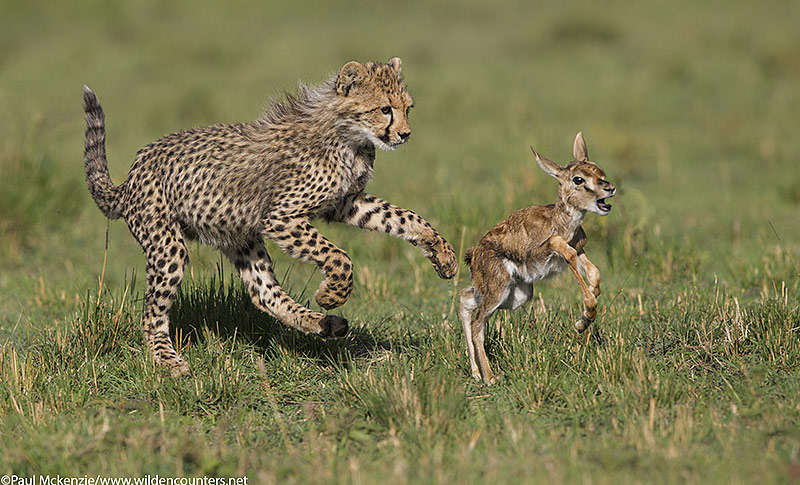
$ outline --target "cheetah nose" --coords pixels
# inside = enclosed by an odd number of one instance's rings
[[[409,132],[400,132],[398,134],[402,140],[406,140],[412,134]]]

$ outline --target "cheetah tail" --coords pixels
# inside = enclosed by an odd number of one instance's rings
[[[108,169],[105,146],[105,123],[103,110],[96,95],[88,87],[84,85],[84,106],[86,125],[84,158],[85,164],[86,178],[89,190],[95,202],[99,208],[108,218],[113,219],[119,218],[122,214],[121,201],[123,186],[114,186],[111,180]]]

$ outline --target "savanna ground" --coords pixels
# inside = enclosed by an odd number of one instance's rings
[[[2,2],[0,15],[0,473],[22,476],[247,476],[251,482],[303,482],[788,482],[800,478],[800,287],[800,32],[800,2],[778,1],[678,2],[485,2],[296,2],[292,5],[264,2]],[[344,339],[324,341],[289,330],[252,308],[226,262],[208,248],[191,245],[192,264],[172,316],[192,377],[173,380],[148,359],[138,325],[143,287],[141,251],[121,220],[107,224],[84,187],[82,84],[91,85],[106,108],[110,167],[114,182],[122,182],[138,148],[167,133],[206,123],[246,121],[257,116],[267,100],[303,80],[317,83],[351,59],[384,60],[399,55],[417,107],[412,114],[413,141],[395,153],[379,153],[370,192],[426,216],[460,252],[515,208],[554,201],[557,184],[535,166],[527,145],[560,162],[568,161],[574,133],[584,130],[591,155],[619,188],[610,217],[586,216],[587,252],[601,270],[603,285],[598,321],[585,336],[571,328],[580,310],[580,293],[569,275],[537,285],[534,303],[491,324],[487,348],[501,379],[491,389],[471,380],[454,305],[454,282],[440,280],[415,248],[387,236],[319,223],[321,231],[350,254],[356,266],[356,286],[350,301],[336,312],[349,317],[353,331]],[[283,284],[301,301],[308,301],[320,278],[310,266],[294,263],[270,245]],[[456,284],[469,282],[463,267]]]

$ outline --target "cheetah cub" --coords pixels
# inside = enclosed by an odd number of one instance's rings
[[[488,232],[475,247],[467,249],[465,259],[470,268],[472,287],[461,291],[460,312],[473,379],[492,384],[495,380],[484,349],[484,332],[489,319],[497,309],[514,310],[531,299],[533,282],[562,272],[567,265],[582,289],[584,300],[584,312],[574,326],[581,333],[595,319],[597,299],[600,293],[599,271],[589,260],[583,249],[586,242],[586,235],[581,225],[587,210],[603,216],[610,214],[611,206],[605,200],[615,195],[615,187],[605,179],[605,173],[589,159],[583,135],[579,131],[572,146],[575,160],[563,167],[541,156],[531,147],[540,168],[559,181],[559,201],[555,204],[528,207],[515,212]],[[580,271],[584,272],[588,281],[588,286],[581,276]]]
[[[84,100],[87,129],[85,139],[85,171],[89,189],[100,210],[110,219],[122,217],[145,252],[147,285],[142,323],[145,340],[156,360],[177,375],[189,372],[188,364],[176,353],[169,335],[169,312],[189,259],[185,240],[194,239],[219,248],[232,262],[241,277],[255,306],[304,333],[340,337],[349,330],[346,318],[314,312],[293,300],[279,285],[262,238],[273,240],[281,250],[302,261],[315,263],[325,276],[314,297],[323,310],[338,307],[348,299],[353,286],[352,263],[347,254],[327,240],[308,221],[315,217],[398,236],[419,247],[442,278],[453,278],[458,264],[452,248],[431,225],[415,213],[365,193],[364,188],[372,176],[376,149],[393,150],[410,138],[408,115],[413,103],[401,75],[401,59],[393,58],[387,64],[348,62],[333,77],[316,86],[300,85],[299,92],[273,104],[262,117],[247,123],[196,128],[168,135],[140,150],[123,185],[113,186],[106,163],[104,113],[95,94],[85,86]]]

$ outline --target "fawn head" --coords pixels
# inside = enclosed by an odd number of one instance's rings
[[[602,216],[608,215],[612,207],[605,199],[615,196],[616,191],[615,187],[605,179],[605,173],[594,163],[589,161],[587,149],[582,132],[578,132],[574,141],[573,148],[574,160],[563,167],[552,161],[541,156],[531,147],[537,162],[544,171],[559,181],[559,198],[569,206],[579,210],[594,212]]]

